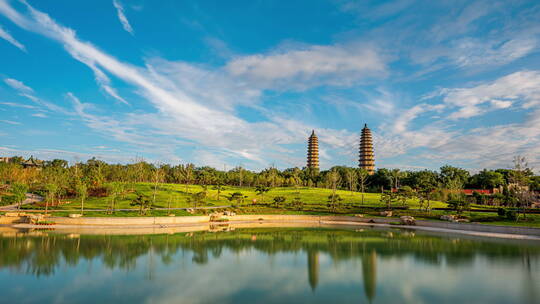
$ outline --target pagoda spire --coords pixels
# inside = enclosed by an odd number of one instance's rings
[[[365,124],[361,132],[360,144],[359,151],[359,167],[367,170],[370,175],[374,174],[375,170],[375,161],[373,147],[371,130],[367,126],[367,124]]]
[[[319,155],[318,142],[318,138],[316,135],[314,130],[312,130],[312,132],[308,140],[307,162],[307,167],[309,168],[313,168],[318,169],[319,167]]]

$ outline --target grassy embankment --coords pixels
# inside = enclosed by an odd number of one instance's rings
[[[273,188],[263,195],[257,195],[254,187],[244,187],[224,186],[218,198],[218,191],[212,186],[208,186],[206,199],[197,207],[203,207],[237,205],[237,200],[230,201],[226,198],[236,191],[245,195],[244,202],[238,205],[239,209],[249,213],[259,211],[268,213],[309,214],[326,214],[332,211],[328,208],[328,198],[332,193],[331,189],[300,187],[285,187]],[[188,203],[188,199],[192,194],[204,190],[200,185],[158,184],[154,208],[168,208],[170,203],[170,208],[193,208],[194,204]],[[335,212],[350,214],[363,207],[382,207],[385,205],[380,200],[380,194],[374,193],[364,193],[364,203],[362,203],[362,193],[339,190],[335,192],[343,199]],[[138,206],[130,205],[136,198],[138,194],[142,194],[153,200],[154,185],[150,183],[138,183],[131,186],[126,184],[126,191],[116,199],[115,209],[134,209],[134,212],[122,212],[130,214],[137,215]],[[111,196],[103,197],[90,197],[85,200],[85,210],[98,209],[105,209],[110,208]],[[61,200],[64,202],[58,206],[50,207],[50,210],[80,210],[80,200],[76,198]],[[287,207],[296,196],[304,203],[301,211],[291,207]],[[279,208],[273,207],[273,199],[276,195],[286,197],[285,203]],[[148,215],[167,215],[167,210],[150,210]],[[410,199],[407,203],[410,208],[418,208],[418,200]],[[432,207],[444,207],[447,205],[440,202],[432,202]],[[24,208],[36,209],[44,206],[28,205]],[[174,211],[178,215],[184,215],[186,211]]]
[[[380,213],[370,207],[382,207],[386,206],[380,201],[380,193],[365,193],[362,205],[362,193],[339,190],[335,192],[343,199],[336,210],[331,210],[328,206],[328,198],[332,193],[331,189],[300,187],[287,187],[273,188],[263,196],[257,195],[254,187],[242,187],[224,186],[218,201],[217,190],[210,185],[207,189],[207,196],[203,203],[197,206],[202,207],[236,205],[236,201],[229,201],[226,197],[235,192],[241,192],[245,197],[244,202],[236,207],[235,211],[239,214],[311,214],[319,215],[334,214],[350,215],[360,213],[376,217]],[[170,203],[170,208],[192,208],[194,204],[188,203],[188,199],[192,194],[204,190],[200,185],[158,184],[155,203],[152,208],[168,208]],[[149,183],[138,183],[131,186],[126,186],[126,191],[117,198],[115,209],[133,209],[133,211],[117,211],[112,215],[102,211],[86,211],[84,216],[139,216],[138,207],[130,205],[139,193],[146,195],[152,200],[154,184]],[[528,215],[528,221],[514,221],[498,217],[496,213],[484,213],[472,211],[467,211],[462,214],[474,222],[481,222],[486,224],[519,226],[540,227],[540,215]],[[433,210],[429,212],[413,210],[395,210],[393,214],[397,217],[404,215],[411,215],[419,219],[437,220],[442,214],[452,214],[456,212],[444,210]],[[64,200],[70,202],[54,207],[50,207],[50,211],[55,211],[55,215],[65,216],[80,209],[80,201],[76,198]],[[85,200],[85,210],[110,208],[111,196],[105,197],[90,197]],[[149,210],[146,216],[165,216],[170,212],[167,210]],[[273,204],[273,199],[276,195],[286,197],[286,202],[277,208]],[[295,208],[289,205],[296,196],[305,204],[300,208]],[[417,209],[419,205],[416,199],[407,200],[407,206],[412,209]],[[435,201],[430,203],[432,208],[444,208],[448,206],[444,203]],[[171,213],[180,216],[191,214],[183,210],[172,210]],[[213,211],[203,210],[195,212],[195,215],[207,214]],[[43,207],[27,204],[26,208],[34,209]]]

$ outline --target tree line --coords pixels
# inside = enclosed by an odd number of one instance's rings
[[[213,186],[218,189],[222,186],[255,187],[320,187],[352,191],[390,193],[395,192],[399,189],[418,193],[425,192],[429,199],[448,201],[452,200],[452,195],[463,189],[504,189],[496,199],[514,206],[519,200],[527,199],[525,195],[534,196],[536,191],[540,191],[540,176],[535,176],[523,157],[515,157],[513,169],[483,170],[473,175],[466,170],[448,165],[441,167],[439,171],[429,170],[416,171],[380,168],[371,176],[365,169],[337,166],[321,171],[310,168],[289,168],[282,170],[272,167],[256,172],[239,166],[229,170],[220,170],[207,166],[197,167],[192,164],[182,164],[174,166],[167,164],[152,164],[140,159],[128,164],[110,164],[95,158],[70,165],[66,160],[57,159],[42,162],[42,167],[24,167],[24,158],[15,156],[7,163],[0,163],[0,186],[5,190],[10,189],[12,200],[19,202],[26,192],[30,190],[42,194],[50,201],[63,197],[84,196],[98,196],[114,194],[114,185],[144,182],[186,184],[186,191],[189,185]],[[5,195],[2,204],[7,204]],[[482,197],[477,200],[487,199]]]

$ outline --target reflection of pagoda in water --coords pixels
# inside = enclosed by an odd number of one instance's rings
[[[308,280],[312,290],[313,291],[315,290],[318,284],[319,278],[319,255],[318,251],[309,250],[307,253],[308,263]]]
[[[369,302],[371,304],[376,294],[376,271],[377,271],[376,267],[377,255],[375,251],[371,251],[371,253],[362,255],[362,271],[363,275],[364,287],[365,294]]]

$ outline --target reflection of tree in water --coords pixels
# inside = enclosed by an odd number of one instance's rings
[[[528,244],[517,244],[471,239],[396,232],[392,233],[376,230],[367,230],[360,232],[345,230],[278,228],[262,229],[238,229],[234,231],[217,233],[203,232],[189,234],[126,236],[108,236],[84,235],[79,238],[56,233],[9,237],[0,237],[0,269],[7,268],[35,275],[52,275],[57,267],[63,263],[70,265],[76,265],[82,260],[100,259],[108,268],[134,269],[138,257],[148,255],[151,250],[157,262],[172,263],[179,251],[193,252],[193,262],[200,264],[208,263],[210,258],[219,259],[224,249],[236,253],[253,249],[271,256],[277,253],[308,253],[308,277],[310,286],[315,289],[319,281],[318,254],[323,253],[329,256],[335,264],[345,260],[361,258],[365,274],[375,270],[374,263],[368,264],[372,251],[380,259],[391,257],[409,256],[426,263],[438,265],[443,261],[453,265],[470,263],[478,255],[497,261],[505,260],[512,261],[526,254],[537,261],[540,254],[540,247]],[[366,285],[366,296],[373,285],[373,291],[375,281],[364,280]]]
[[[532,271],[531,266],[531,256],[527,253],[522,256],[523,267],[525,268],[524,273],[524,303],[531,304],[538,303],[539,298],[537,294],[539,285],[536,282],[536,275],[539,274]]]
[[[308,250],[307,254],[308,270],[308,278],[309,284],[313,292],[316,288],[318,284],[319,278],[319,253],[316,251],[312,250]]]
[[[373,303],[372,302],[376,294],[377,274],[376,276],[377,268],[376,264],[377,260],[377,253],[373,250],[369,253],[365,253],[362,257],[362,268],[364,291],[369,303]]]

